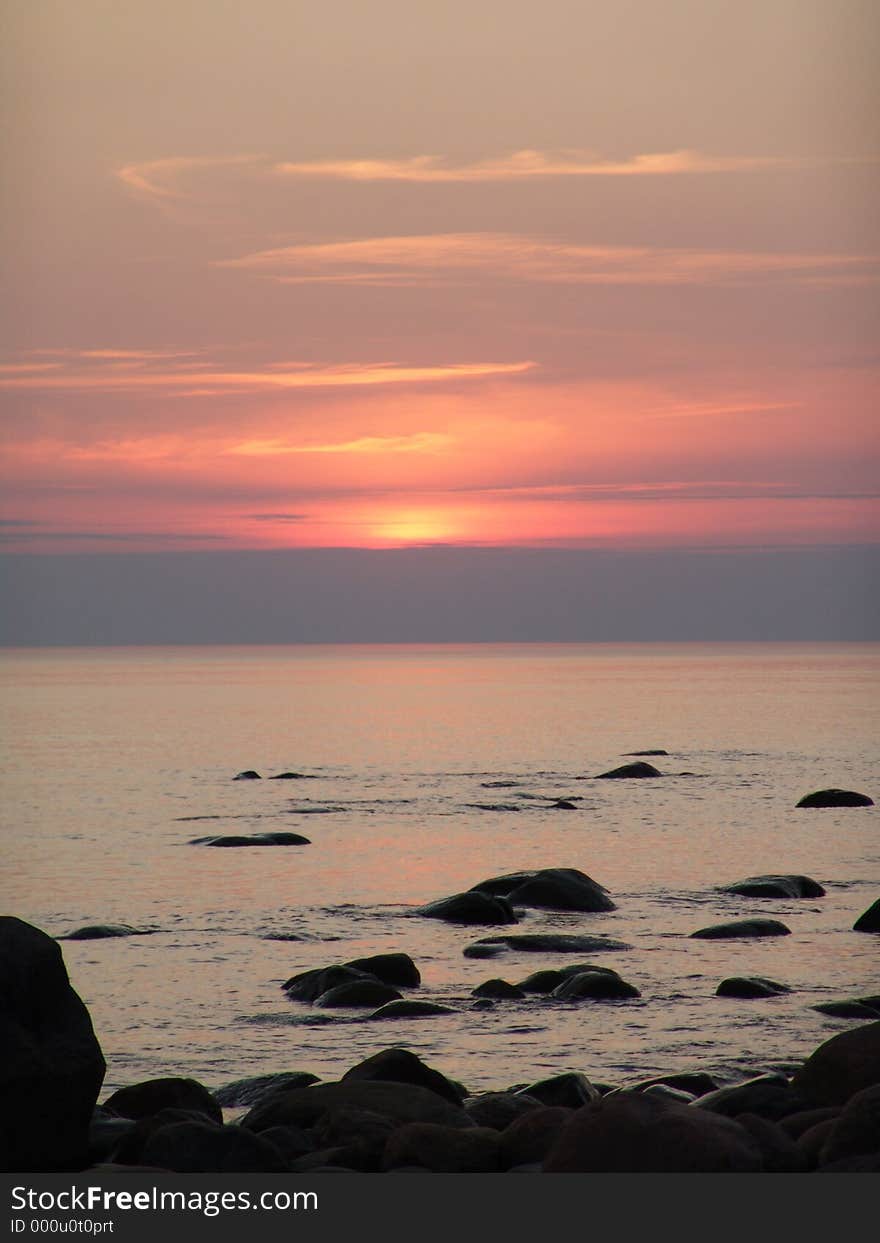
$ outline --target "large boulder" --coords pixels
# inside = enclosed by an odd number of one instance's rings
[[[832,788],[817,791],[802,797],[796,805],[797,808],[840,808],[873,806],[875,801],[868,796],[857,792]]]
[[[292,1088],[308,1086],[318,1081],[318,1077],[310,1072],[298,1072],[294,1071],[254,1076],[234,1081],[214,1090],[212,1094],[217,1103],[224,1108],[231,1108],[254,1105],[258,1101],[275,1092]]]
[[[202,1121],[188,1121],[166,1126],[154,1132],[145,1143],[141,1157],[141,1164],[179,1173],[282,1173],[289,1167],[280,1151],[270,1142],[261,1136],[237,1126],[218,1127]]]
[[[880,1083],[880,1020],[838,1033],[818,1047],[794,1074],[792,1081],[803,1097],[815,1105],[843,1105],[857,1092]]]
[[[755,918],[728,922],[703,928],[690,934],[691,938],[710,939],[757,938],[775,936],[789,935],[791,930],[781,922],[776,920]]]
[[[617,908],[605,888],[583,872],[570,868],[550,868],[527,872],[520,872],[489,878],[473,887],[472,892],[483,892],[498,897],[506,897],[512,904],[549,909],[589,912],[611,911]]]
[[[573,1110],[567,1107],[550,1105],[533,1108],[509,1124],[502,1133],[500,1143],[503,1164],[508,1167],[542,1161],[553,1146],[561,1129],[572,1118]]]
[[[872,933],[880,933],[880,899],[877,899],[855,922],[853,926],[853,930],[861,932]]]
[[[538,1100],[521,1093],[508,1091],[506,1092],[487,1092],[467,1099],[464,1103],[465,1109],[476,1125],[502,1131],[519,1117],[542,1107]]]
[[[783,1074],[767,1073],[736,1084],[725,1086],[703,1095],[693,1102],[694,1107],[729,1117],[736,1117],[741,1114],[752,1114],[774,1121],[804,1109],[807,1102]]]
[[[546,1106],[562,1107],[577,1109],[599,1098],[600,1094],[598,1090],[585,1075],[579,1072],[565,1072],[543,1080],[537,1081],[518,1090],[520,1094],[531,1100],[536,1100]]]
[[[778,898],[811,898],[824,896],[825,890],[821,885],[810,877],[794,874],[783,874],[777,875],[769,874],[746,878],[719,887],[720,891],[745,896]]]
[[[586,1000],[621,1000],[641,997],[640,991],[636,987],[610,972],[588,971],[570,976],[562,981],[550,994],[554,999],[575,1001]]]
[[[833,1127],[820,1153],[820,1165],[826,1165],[854,1156],[880,1153],[880,1084],[875,1084],[858,1092],[850,1098]]]
[[[89,1163],[89,1128],[106,1067],[87,1009],[70,984],[60,948],[52,937],[19,919],[0,916],[0,1045],[3,1051],[0,1079],[2,1106],[0,1113],[0,1169],[21,1172],[77,1171]]]
[[[417,1121],[456,1127],[468,1127],[473,1124],[464,1110],[439,1096],[435,1091],[416,1084],[375,1080],[346,1079],[338,1082],[320,1083],[310,1087],[278,1093],[259,1103],[241,1120],[241,1125],[253,1131],[261,1132],[271,1127],[289,1125],[311,1127],[328,1111],[348,1107],[363,1109],[391,1118],[400,1124]]]
[[[576,1111],[560,1132],[543,1165],[545,1172],[654,1172],[659,1173],[758,1172],[763,1168],[760,1149],[746,1130],[733,1120],[687,1106],[670,1103],[642,1093],[634,1094],[622,1093],[611,1097],[604,1097]]]
[[[218,1124],[222,1122],[222,1110],[216,1099],[207,1088],[194,1079],[179,1077],[164,1077],[127,1086],[111,1094],[103,1103],[103,1107],[121,1117],[137,1120],[154,1114],[165,1108],[172,1108],[202,1114]]]
[[[438,1071],[428,1066],[415,1054],[408,1050],[396,1047],[383,1050],[350,1068],[342,1077],[342,1081],[372,1081],[395,1082],[427,1088],[454,1105],[459,1105],[466,1095],[465,1090]]]
[[[431,1123],[410,1123],[399,1128],[387,1140],[382,1166],[387,1170],[403,1166],[417,1166],[423,1169],[446,1173],[496,1173],[501,1167],[500,1141],[498,1132],[490,1128],[475,1126],[467,1130]]]
[[[418,987],[421,982],[420,973],[414,961],[408,954],[401,952],[391,952],[350,960],[344,964],[347,968],[368,973],[386,984],[398,987]]]
[[[599,774],[596,779],[636,779],[657,778],[663,775],[659,770],[649,763],[642,761],[636,761]]]
[[[535,953],[589,953],[630,950],[633,946],[602,935],[536,933],[530,934],[486,937],[465,948],[464,955],[468,957],[494,956],[506,950]],[[485,947],[489,952],[486,956],[480,951]]]
[[[377,977],[348,965],[340,965],[311,969],[290,977],[282,986],[289,999],[314,1003],[321,995],[342,984],[368,980],[379,984]]]
[[[434,901],[418,909],[417,913],[423,916],[459,924],[474,925],[487,925],[512,924],[519,922],[509,902],[503,898],[478,891],[469,891]]]

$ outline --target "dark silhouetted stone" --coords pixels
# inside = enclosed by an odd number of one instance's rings
[[[730,977],[721,981],[716,990],[717,996],[750,999],[766,998],[790,992],[790,988],[786,985],[761,977]]]
[[[179,1173],[281,1173],[287,1170],[287,1163],[276,1147],[261,1136],[237,1126],[216,1127],[204,1122],[193,1121],[177,1123],[160,1129],[149,1138],[143,1149],[142,1164]]]
[[[103,924],[85,926],[65,935],[55,938],[59,940],[86,940],[107,939],[146,935],[152,935],[155,930],[151,929],[139,929],[128,925]]]
[[[340,1082],[320,1083],[313,1086],[274,1094],[254,1107],[241,1121],[241,1125],[258,1132],[280,1125],[313,1126],[326,1112],[344,1107],[364,1109],[387,1116],[400,1124],[415,1121],[435,1122],[445,1126],[468,1127],[473,1124],[464,1110],[439,1096],[436,1092],[416,1084],[348,1078]]]
[[[811,1103],[817,1105],[844,1105],[855,1093],[880,1082],[880,1020],[838,1033],[818,1047],[794,1074],[793,1083],[801,1094]]]
[[[873,806],[874,802],[871,798],[861,793],[834,788],[830,788],[811,793],[805,796],[796,804],[796,808],[840,808]]]
[[[471,995],[480,998],[511,999],[523,999],[526,995],[523,990],[503,979],[494,978],[484,982],[472,990]]]
[[[191,1078],[167,1077],[142,1082],[119,1089],[103,1102],[103,1107],[122,1117],[137,1119],[150,1116],[166,1108],[180,1109],[204,1115],[217,1123],[222,1123],[222,1110],[215,1097],[202,1084]]]
[[[804,1173],[810,1168],[804,1153],[777,1122],[752,1114],[744,1113],[737,1116],[737,1123],[747,1131],[760,1151],[763,1173]]]
[[[421,982],[420,973],[414,961],[408,954],[401,952],[392,952],[351,960],[344,964],[347,968],[362,971],[372,975],[384,983],[398,987],[418,987]]]
[[[836,1120],[820,1153],[819,1165],[827,1165],[850,1157],[869,1154],[880,1154],[880,1083],[857,1092],[851,1097]]]
[[[189,844],[225,848],[287,846],[293,846],[311,844],[309,839],[297,833],[277,831],[246,835],[227,835],[203,837],[191,840]]]
[[[825,890],[821,885],[810,877],[793,874],[787,875],[765,875],[750,877],[719,887],[721,892],[728,892],[744,896],[780,898],[811,898],[825,896]]]
[[[707,1073],[700,1071],[693,1072],[683,1071],[655,1076],[626,1085],[622,1090],[631,1092],[644,1091],[650,1087],[658,1085],[668,1086],[686,1092],[694,1097],[700,1097],[716,1090],[719,1086],[715,1079]]]
[[[367,1017],[371,1020],[377,1020],[431,1017],[459,1013],[456,1009],[437,1003],[412,999],[389,1000]]]
[[[880,899],[877,899],[855,922],[853,926],[853,930],[867,933],[880,933]]]
[[[261,775],[256,770],[245,770],[238,773],[233,779],[237,781],[244,780],[256,780],[261,779]]]
[[[415,1054],[408,1050],[396,1047],[380,1051],[349,1069],[342,1078],[342,1082],[355,1081],[379,1081],[412,1084],[428,1089],[455,1105],[459,1105],[466,1095],[465,1090],[440,1072],[428,1066]]]
[[[235,1081],[214,1090],[212,1094],[219,1105],[224,1108],[252,1106],[265,1097],[277,1091],[297,1087],[305,1087],[318,1081],[318,1076],[308,1072],[279,1072],[279,1073],[255,1076]]]
[[[500,1145],[503,1165],[508,1168],[543,1160],[555,1142],[562,1128],[573,1117],[573,1109],[561,1106],[545,1106],[531,1109],[511,1123],[501,1134]]]
[[[783,1074],[766,1074],[732,1085],[723,1087],[699,1097],[692,1107],[729,1117],[735,1117],[744,1112],[775,1121],[804,1109],[807,1102]]]
[[[282,986],[290,999],[308,1002],[313,1002],[320,996],[340,984],[368,979],[378,982],[374,976],[345,965],[339,965],[322,968],[317,968],[305,971],[289,978]]]
[[[598,1089],[580,1072],[565,1072],[555,1076],[535,1082],[519,1090],[520,1094],[537,1100],[547,1106],[560,1106],[572,1109],[577,1109],[600,1097]]]
[[[2,1106],[0,1113],[0,1169],[25,1172],[74,1171],[83,1168],[89,1160],[89,1132],[96,1100],[105,1074],[105,1063],[86,1007],[71,987],[59,944],[44,932],[16,918],[0,916],[0,1045],[3,1051],[0,1079]]]
[[[380,1006],[386,1003],[400,999],[401,995],[396,989],[375,979],[365,978],[360,980],[350,981],[339,984],[317,997],[314,1004],[322,1008],[340,1008],[351,1007],[366,1008]]]
[[[269,780],[294,780],[311,779],[308,775],[300,772],[292,771],[286,771],[270,776]]]
[[[636,998],[641,995],[638,989],[615,974],[608,972],[587,971],[570,976],[562,981],[551,993],[552,997],[559,1000],[618,1000]]]
[[[541,953],[592,953],[608,951],[624,951],[632,948],[629,944],[599,935],[535,933],[531,934],[500,936],[484,938],[463,950],[465,956],[492,956],[505,950]],[[468,952],[478,947],[489,947],[489,954]]]
[[[509,900],[512,904],[550,909],[589,912],[613,911],[616,907],[604,888],[585,874],[574,869],[557,868],[543,870],[534,874],[515,887],[509,894]]]
[[[668,751],[664,749],[648,749],[646,750],[635,751],[623,754],[627,757],[659,757],[668,756]]]
[[[811,1006],[813,1010],[831,1017],[868,1021],[880,1018],[880,1010],[857,999],[842,999],[842,1000],[819,1003]]]
[[[471,891],[444,898],[428,904],[418,909],[417,914],[458,924],[481,925],[515,924],[518,920],[509,903],[503,898],[477,891]]]
[[[166,1107],[135,1121],[118,1117],[117,1122],[126,1124],[129,1128],[120,1138],[112,1153],[113,1162],[121,1165],[139,1167],[145,1164],[144,1157],[144,1149],[154,1133],[167,1127],[181,1123],[197,1123],[218,1129],[222,1123],[208,1118],[205,1114],[198,1111]]]
[[[562,1129],[543,1166],[545,1172],[654,1172],[658,1173],[757,1172],[762,1168],[761,1152],[752,1137],[734,1120],[694,1108],[665,1102],[642,1093],[624,1094],[604,1097],[577,1111]]]
[[[662,773],[652,765],[643,761],[639,761],[621,766],[598,775],[597,779],[641,779],[662,777]]]
[[[542,1107],[538,1100],[519,1093],[509,1091],[484,1093],[467,1099],[464,1103],[464,1108],[477,1126],[488,1127],[497,1131],[502,1131],[515,1120],[524,1114]]]
[[[754,938],[789,935],[791,930],[778,920],[755,918],[724,923],[710,926],[696,931],[690,934],[691,938],[710,939]]]
[[[396,1166],[417,1165],[421,1168],[443,1173],[496,1173],[501,1167],[499,1134],[490,1128],[479,1127],[463,1130],[430,1123],[411,1123],[398,1128],[387,1140],[383,1161],[383,1168],[390,1169]]]

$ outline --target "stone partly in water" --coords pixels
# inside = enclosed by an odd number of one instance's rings
[[[880,1019],[880,1009],[870,1005],[857,998],[819,1003],[812,1006],[810,1008],[827,1016],[861,1020],[871,1020]]]
[[[229,1108],[251,1106],[275,1092],[300,1087],[306,1087],[318,1081],[318,1076],[308,1072],[279,1072],[279,1073],[256,1076],[234,1081],[214,1090],[211,1095],[222,1108]]]
[[[433,1002],[410,999],[389,1000],[367,1018],[374,1020],[414,1018],[421,1018],[459,1013],[454,1008]]]
[[[365,977],[359,980],[350,980],[334,986],[316,998],[314,1004],[321,1008],[370,1008],[401,999],[401,995],[396,989],[377,980]]]
[[[261,779],[261,774],[254,770],[243,770],[234,776],[233,780],[237,781],[246,780],[257,780]]]
[[[518,923],[517,918],[509,902],[503,898],[477,891],[471,891],[450,896],[428,904],[418,909],[416,913],[423,916],[459,924],[474,925],[501,925]]]
[[[549,1078],[537,1081],[517,1090],[518,1094],[547,1106],[562,1106],[576,1110],[600,1097],[599,1091],[584,1074],[577,1072],[564,1072]]]
[[[312,844],[309,838],[295,833],[276,831],[247,835],[231,835],[211,836],[192,839],[189,844],[213,847],[252,847],[287,846]]]
[[[790,992],[789,986],[761,977],[728,977],[720,982],[716,990],[716,996],[746,999],[756,999],[776,996]]]
[[[641,779],[662,777],[662,773],[652,765],[643,761],[636,761],[599,774],[596,779]]]
[[[821,885],[810,877],[792,874],[766,875],[751,877],[718,887],[720,891],[743,896],[781,898],[812,898],[824,896],[826,892]]]
[[[664,749],[648,749],[644,750],[635,751],[623,754],[627,757],[661,757],[668,756],[668,751]]]
[[[570,976],[562,981],[550,994],[554,999],[570,1001],[593,1000],[623,1000],[641,997],[640,991],[636,987],[617,976],[606,972],[588,971]]]
[[[485,956],[479,951],[488,947],[489,956],[506,951],[560,953],[593,953],[609,951],[625,951],[633,948],[629,944],[599,935],[537,933],[484,938],[465,948],[464,955],[478,957]]]
[[[420,972],[413,960],[408,954],[400,952],[389,952],[348,961],[345,966],[351,969],[362,971],[372,975],[384,983],[399,987],[418,987],[421,982]]]
[[[103,1102],[103,1107],[121,1117],[137,1120],[154,1114],[165,1108],[181,1109],[204,1115],[217,1123],[223,1123],[222,1110],[215,1097],[200,1083],[194,1079],[181,1077],[164,1077],[127,1086],[116,1091]]]
[[[81,1170],[89,1161],[89,1128],[106,1067],[87,1009],[70,984],[60,948],[52,937],[15,917],[0,917],[0,1046],[4,1051],[0,1071],[2,1106],[0,1113],[0,1170],[35,1172]]]
[[[591,912],[610,911],[616,909],[605,888],[583,872],[572,868],[547,868],[538,870],[515,872],[489,878],[472,887],[471,893],[478,892],[508,899],[512,904],[552,909]]]
[[[480,998],[507,999],[523,999],[526,995],[523,990],[503,979],[494,978],[486,981],[472,990],[471,995]]]
[[[788,927],[779,921],[770,919],[748,919],[709,926],[691,933],[690,938],[710,939],[757,938],[775,936],[789,935],[791,931]]]
[[[798,808],[832,808],[865,807],[874,805],[874,800],[868,796],[857,792],[834,788],[830,788],[811,793],[800,799],[796,806]]]
[[[759,1172],[763,1166],[760,1151],[746,1130],[733,1120],[640,1093],[602,1098],[576,1111],[560,1132],[543,1165],[545,1172],[649,1172],[660,1173]]]
[[[856,920],[853,926],[853,930],[860,932],[871,933],[880,933],[880,899],[878,899]]]
[[[417,967],[409,955],[402,953],[389,953],[351,960],[343,964],[311,969],[290,977],[282,986],[290,999],[313,1002],[323,994],[341,984],[364,980],[368,980],[394,987],[418,987],[421,978]]]
[[[342,1082],[353,1080],[395,1082],[414,1085],[431,1090],[452,1104],[459,1105],[467,1094],[465,1089],[425,1063],[415,1054],[406,1049],[394,1047],[380,1051],[349,1069],[343,1076]]]
[[[140,929],[128,925],[106,924],[84,926],[70,933],[56,938],[58,940],[85,940],[108,939],[154,934],[155,929]]]
[[[818,1047],[794,1074],[793,1082],[802,1095],[813,1105],[842,1105],[857,1092],[880,1083],[880,1020],[838,1033]]]

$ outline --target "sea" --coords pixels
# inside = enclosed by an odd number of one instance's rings
[[[671,1071],[702,1068],[727,1083],[766,1070],[790,1070],[824,1040],[856,1022],[818,1013],[815,1003],[880,993],[880,937],[852,931],[853,922],[880,894],[880,808],[804,810],[795,805],[809,791],[836,785],[880,797],[876,758],[880,644],[687,644],[10,648],[0,653],[3,740],[2,908],[60,938],[85,924],[126,924],[144,935],[60,942],[72,984],[86,1003],[107,1061],[106,1089],[165,1075],[193,1076],[212,1088],[252,1075],[300,1069],[330,1080],[383,1047],[404,1046],[475,1092],[502,1089],[573,1069],[602,1084],[621,1084]],[[617,909],[597,915],[524,909],[517,929],[461,927],[417,914],[419,906],[505,872],[549,867],[578,868],[608,888]],[[359,1010],[326,1010],[288,999],[281,984],[299,971],[393,950],[411,954],[423,979],[414,995],[453,1008],[450,1014],[380,1021]],[[538,995],[475,1009],[472,989],[493,976],[516,982],[535,970],[575,961],[614,967],[641,996],[618,1002],[562,1002]],[[487,961],[462,954],[475,939],[510,932],[598,933],[632,948],[577,957],[510,951]],[[810,875],[827,889],[821,899],[755,899],[722,893],[718,887],[750,875],[789,872]],[[791,935],[754,940],[700,940],[688,935],[706,925],[755,915],[784,921]],[[310,845],[220,849],[192,843],[201,836],[279,831],[302,833]],[[759,1001],[718,997],[718,982],[731,975],[762,975],[792,991]],[[644,780],[596,780],[640,749],[669,752],[651,760],[664,775]],[[233,780],[243,770],[257,770],[262,780]]]

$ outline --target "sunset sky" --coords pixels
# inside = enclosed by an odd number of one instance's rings
[[[878,223],[880,21],[871,0],[652,0],[505,2],[222,0],[13,0],[5,9],[5,346],[0,365],[3,440],[0,531],[7,552],[43,553],[455,545],[621,549],[812,547],[877,543]]]

